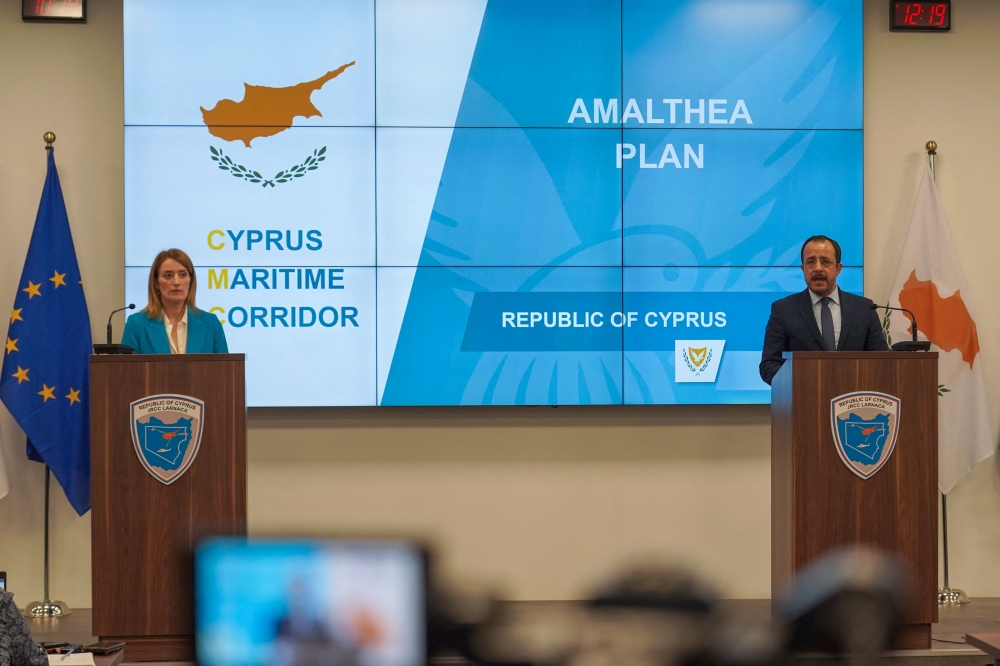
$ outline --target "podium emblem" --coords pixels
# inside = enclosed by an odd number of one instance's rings
[[[182,476],[192,464],[198,452],[202,437],[204,402],[188,396],[165,394],[146,397],[131,403],[131,428],[134,447],[141,463],[150,474],[163,483],[169,485]]]
[[[834,441],[838,455],[849,469],[863,479],[869,479],[886,463],[894,450],[898,433],[898,421],[901,402],[899,398],[887,394],[875,392],[854,392],[836,397],[831,402],[831,418]]]

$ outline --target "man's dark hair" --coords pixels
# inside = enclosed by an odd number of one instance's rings
[[[836,263],[841,264],[842,253],[840,245],[833,239],[824,235],[815,235],[810,237],[804,242],[800,251],[800,261],[804,263],[804,251],[806,246],[811,242],[819,242],[823,241],[828,242],[833,246],[835,253]]]

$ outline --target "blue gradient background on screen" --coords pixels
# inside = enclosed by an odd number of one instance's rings
[[[769,390],[756,372],[770,300],[804,288],[796,267],[802,238],[820,232],[839,239],[848,266],[840,280],[846,290],[861,291],[863,282],[861,8],[858,2],[625,2],[618,8],[609,3],[547,3],[538,7],[502,2],[488,5],[383,398],[382,404],[507,404],[768,402]],[[641,311],[650,292],[667,308],[726,311],[730,324],[709,334],[681,329],[651,337],[641,326],[620,328],[622,356],[609,350],[462,351],[457,343],[471,326],[472,295],[479,291],[524,292],[620,291],[624,309]],[[670,118],[661,98],[702,99],[745,99],[754,124],[714,125],[620,122],[628,98],[636,98],[644,121],[648,119],[646,99],[654,100],[654,119]],[[674,339],[725,337],[727,345],[717,381],[711,384],[674,383]],[[636,157],[617,168],[613,154],[618,143],[647,146],[647,160],[655,164],[669,142],[683,161],[683,145],[703,146],[704,169],[643,169]],[[577,97],[592,111],[593,98],[618,99],[618,123],[567,122]]]

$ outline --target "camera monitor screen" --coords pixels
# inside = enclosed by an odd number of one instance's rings
[[[219,537],[202,543],[195,556],[196,636],[197,661],[203,666],[303,666],[310,664],[373,666],[415,666],[426,662],[425,559],[423,550],[405,542],[337,540],[250,540]]]

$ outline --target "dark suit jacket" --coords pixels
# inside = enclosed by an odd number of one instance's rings
[[[823,351],[822,335],[816,322],[810,297],[807,289],[801,292],[773,302],[765,333],[762,358],[759,368],[762,379],[769,385],[783,363],[782,351]],[[870,299],[849,293],[840,289],[841,330],[837,351],[889,351],[882,327]]]
[[[141,311],[128,317],[122,338],[122,343],[133,347],[137,354],[170,354],[171,352],[163,318],[151,319],[145,311]],[[214,313],[188,308],[188,327],[186,352],[190,354],[197,353],[229,353],[222,325]]]

